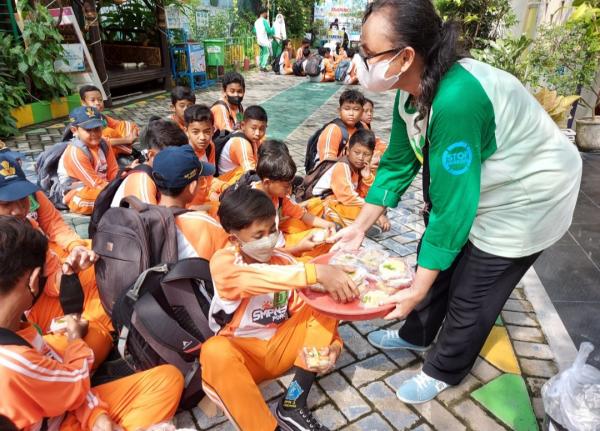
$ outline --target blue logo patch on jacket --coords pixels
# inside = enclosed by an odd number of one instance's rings
[[[444,152],[442,158],[442,163],[445,170],[451,174],[457,176],[466,172],[471,165],[473,157],[471,147],[465,142],[461,141],[450,145]]]

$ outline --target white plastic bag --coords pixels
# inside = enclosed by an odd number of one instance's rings
[[[586,364],[587,359],[594,347],[590,342],[583,342],[572,366],[553,377],[543,385],[541,392],[545,411],[552,419],[571,431],[600,431],[600,371],[594,367]]]

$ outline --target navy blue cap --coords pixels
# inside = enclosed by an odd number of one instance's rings
[[[17,151],[7,148],[1,148],[0,150],[0,154],[2,154],[10,158],[16,162],[20,160],[23,160],[24,158],[23,154]]]
[[[20,200],[39,190],[38,186],[28,181],[19,163],[10,152],[0,152],[0,201],[9,202]]]
[[[99,127],[103,127],[104,125],[102,114],[94,107],[80,106],[71,111],[69,120],[70,126],[76,127],[80,127],[87,130],[92,129]]]
[[[199,160],[190,144],[178,147],[168,147],[160,151],[154,158],[153,163],[153,178],[158,187],[168,189],[174,189],[183,188],[194,181],[201,176],[211,176],[215,174],[215,167],[211,164]]]

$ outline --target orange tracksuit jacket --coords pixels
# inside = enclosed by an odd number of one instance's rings
[[[181,130],[185,132],[186,126],[182,119],[181,121],[174,113],[167,117],[167,119],[173,122],[179,126]]]
[[[183,377],[177,369],[170,365],[164,365],[92,388],[90,382],[90,369],[95,356],[83,340],[78,340],[68,343],[63,354],[56,353],[30,324],[18,333],[34,347],[0,345],[0,391],[3,395],[0,404],[0,413],[14,422],[19,429],[38,430],[44,418],[48,418],[48,430],[90,431],[99,415],[107,414],[126,431],[136,431],[171,418],[176,410],[183,387]]]
[[[218,183],[222,182],[212,176],[208,177],[204,176],[198,179],[198,183],[194,197],[188,206],[207,204],[210,200],[210,193],[213,182]],[[216,157],[216,149],[214,143],[211,141],[209,145],[210,150],[200,150],[191,145],[197,157],[202,161],[215,165]]]
[[[300,354],[303,347],[325,347],[335,343],[343,344],[337,332],[337,321],[321,314],[305,304],[295,291],[316,282],[316,271],[313,264],[299,264],[289,255],[276,251],[268,264],[246,264],[236,246],[231,245],[215,253],[210,263],[215,289],[215,295],[211,308],[211,327],[217,331],[221,327],[214,318],[216,312],[222,318],[228,316],[232,319],[213,337],[203,344],[201,354],[203,387],[208,396],[224,411],[237,428],[246,431],[261,431],[274,429],[277,423],[264,400],[257,385],[263,381],[279,377],[294,365],[306,368]]]
[[[230,185],[234,184],[245,172],[256,169],[258,147],[253,143],[242,137],[234,137],[227,142],[224,147],[219,160],[219,169],[220,175],[218,179]]]
[[[147,174],[141,171],[137,171],[129,174],[123,181],[117,190],[111,204],[112,207],[118,207],[122,198],[129,196],[133,196],[145,203],[153,205],[157,205],[159,198],[159,192],[153,179]]]
[[[229,241],[229,236],[224,230],[219,223],[205,212],[201,211],[194,211],[179,215],[175,219],[178,236],[178,255],[179,259],[199,257],[210,261],[216,251],[225,247]]]
[[[130,135],[135,131],[139,132],[139,127],[134,122],[115,119],[107,115],[103,114],[103,116],[106,122],[106,126],[103,130],[102,135],[105,140],[113,150],[116,155],[123,154],[129,155],[132,154],[132,149],[131,145],[121,145],[111,146],[111,139],[121,139]]]
[[[331,59],[325,58],[323,59],[324,69],[323,76],[321,82],[331,82],[335,81],[335,72],[334,61]]]
[[[337,160],[343,153],[343,151],[339,152],[340,146],[343,140],[343,135],[339,126],[335,124],[329,124],[320,135],[317,146],[318,150],[319,161],[328,160]],[[358,130],[354,127],[348,127],[348,139]]]
[[[229,108],[229,112],[226,107],[220,104],[217,104],[211,107],[211,112],[213,113],[214,121],[214,126],[216,130],[226,131],[232,132],[235,128],[237,124],[237,118],[239,111],[239,107],[230,105],[225,96],[221,100],[225,102]]]
[[[283,59],[283,69],[281,70],[281,74],[288,75],[294,74],[293,73],[292,65],[290,59],[290,54],[287,50],[282,53]]]

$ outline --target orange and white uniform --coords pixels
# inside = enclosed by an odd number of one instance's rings
[[[335,67],[333,59],[325,58],[323,60],[323,76],[321,80],[321,82],[331,82],[335,81]]]
[[[103,114],[103,117],[106,122],[106,127],[103,129],[102,136],[109,145],[111,145],[111,139],[121,139],[129,136],[136,131],[139,135],[139,127],[134,122],[115,119],[107,115]],[[117,145],[115,146],[111,146],[115,155],[119,155],[123,154],[128,155],[132,154],[132,145]]]
[[[167,120],[169,120],[173,122],[179,126],[181,130],[185,132],[186,126],[183,120],[181,120],[173,113],[167,117]]]
[[[137,198],[141,201],[148,204],[155,205],[158,203],[160,194],[153,179],[146,172],[140,171],[135,171],[128,174],[119,187],[116,192],[111,203],[111,207],[119,207],[121,201],[124,197],[133,196]]]
[[[299,354],[303,347],[325,347],[341,341],[337,332],[338,321],[321,314],[305,304],[296,291],[316,283],[316,270],[313,264],[299,264],[290,256],[276,250],[268,264],[246,263],[236,246],[230,245],[214,254],[210,264],[215,292],[210,311],[210,326],[219,333],[203,344],[200,357],[202,368],[203,387],[206,393],[227,415],[237,428],[246,431],[261,431],[274,429],[277,423],[264,400],[257,385],[261,382],[279,377],[294,365],[306,367]]]
[[[323,216],[327,219],[345,226],[355,220],[365,202],[365,198],[374,180],[374,175],[371,174],[367,177],[362,177],[359,172],[355,172],[347,162],[339,161],[320,178],[312,191],[315,196],[322,194],[325,190],[331,190],[333,194],[324,199],[323,206],[323,211],[316,210],[313,214],[317,216]]]
[[[214,213],[212,210],[210,215],[215,214],[218,208],[217,201],[211,201],[210,198],[211,189],[213,182],[219,182],[219,180],[211,176],[203,176],[198,178],[198,182],[193,200],[187,206],[205,205],[208,204],[213,205]],[[212,139],[206,150],[200,150],[192,146],[196,155],[199,160],[215,165],[216,157],[216,149]]]
[[[118,166],[114,153],[110,151],[104,151],[101,145],[95,147],[87,146],[90,156],[76,145],[70,142],[60,159],[57,172],[60,182],[70,190],[64,197],[64,201],[69,207],[72,212],[88,215],[92,213],[95,200],[104,187],[117,176]]]
[[[223,97],[221,100],[228,106],[226,107],[219,103],[215,104],[211,107],[211,112],[213,113],[214,121],[214,126],[216,130],[226,130],[232,132],[236,127],[238,123],[237,120],[238,115],[240,112],[240,108],[237,106],[233,106],[228,103],[226,97]]]
[[[342,131],[338,125],[334,123],[327,126],[320,135],[317,146],[318,152],[318,161],[329,160],[337,160],[343,153],[343,148],[339,149],[341,145],[347,145],[347,142],[344,144]],[[356,132],[356,128],[347,126],[348,134],[348,140]]]
[[[44,419],[47,418],[47,429],[64,431],[91,430],[100,414],[107,414],[127,431],[133,431],[169,419],[175,413],[183,387],[183,377],[177,369],[169,365],[162,366],[99,386],[91,388],[90,371],[95,355],[82,339],[68,343],[62,353],[54,350],[32,326],[27,326],[18,333],[33,346],[0,345],[0,391],[3,395],[0,404],[0,414],[6,416],[20,429],[39,430]]]
[[[229,185],[234,184],[245,172],[256,169],[258,147],[242,136],[238,137],[232,137],[225,145],[218,162],[219,170],[219,179]]]
[[[175,218],[175,222],[177,230],[178,258],[182,259],[199,257],[210,261],[216,251],[225,247],[228,242],[229,236],[217,221],[205,212],[201,211],[195,211],[182,214]]]
[[[296,50],[296,61],[299,61],[304,59],[304,53],[303,55],[304,50],[303,47],[301,47]]]
[[[286,75],[292,75],[293,73],[292,65],[290,59],[290,54],[288,50],[286,50],[281,54],[280,63],[280,70],[281,74]]]
[[[358,81],[357,68],[356,64],[353,59],[345,77],[344,84],[349,85],[354,85],[358,84]]]

